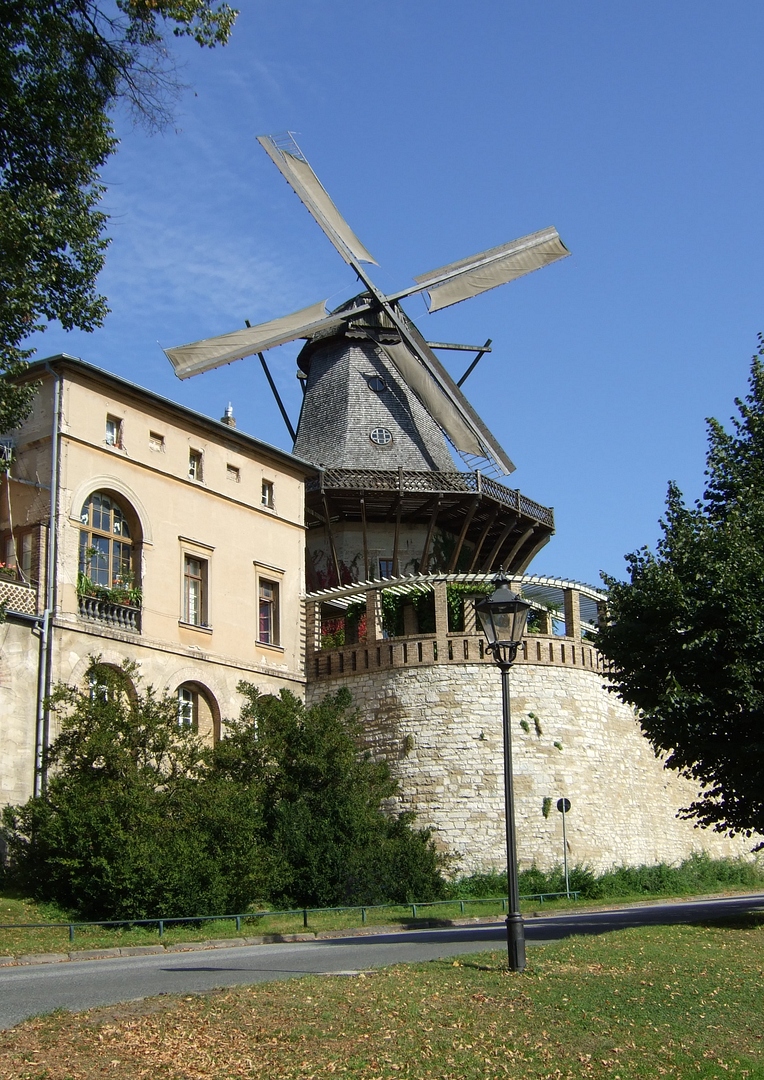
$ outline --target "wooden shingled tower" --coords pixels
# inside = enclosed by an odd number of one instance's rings
[[[552,227],[421,275],[412,287],[387,296],[376,287],[362,264],[376,262],[345,222],[290,134],[279,138],[264,136],[258,140],[364,287],[351,301],[330,312],[323,301],[287,316],[165,351],[179,377],[185,378],[257,353],[294,439],[294,453],[317,466],[317,477],[307,485],[308,590],[344,582],[435,571],[491,572],[501,565],[511,573],[522,573],[554,531],[553,513],[498,481],[515,469],[506,453],[469,404],[458,385],[438,360],[436,349],[475,351],[472,367],[490,347],[429,343],[401,307],[404,297],[425,292],[431,313],[520,277],[570,254]],[[297,360],[305,398],[296,432],[291,427],[265,363],[264,351],[299,338],[307,341]],[[464,463],[457,469],[454,454]]]

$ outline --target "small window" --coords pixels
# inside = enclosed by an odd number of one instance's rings
[[[371,441],[376,445],[383,446],[389,445],[392,441],[392,433],[387,429],[382,427],[379,427],[372,429],[369,436]]]
[[[240,469],[234,465],[228,464],[226,472],[227,478],[230,482],[239,483],[240,481]]]
[[[198,714],[199,696],[197,692],[187,685],[180,686],[177,693],[178,699],[178,725],[183,728],[188,728],[194,731],[198,730]]]
[[[379,575],[381,579],[393,577],[393,559],[379,559]]]
[[[105,433],[105,441],[107,445],[117,447],[122,447],[122,422],[120,419],[107,414]]]
[[[189,462],[188,475],[189,479],[199,482],[203,481],[203,456],[201,451],[191,449],[189,452]]]
[[[262,484],[262,492],[261,499],[262,505],[272,509],[274,506],[274,483],[263,479]]]
[[[4,559],[4,566],[0,565],[4,572],[4,576],[10,577],[14,576],[18,579],[28,582],[32,580],[33,536],[31,532],[8,536],[5,542]]]
[[[163,435],[153,432],[149,432],[149,449],[154,452],[164,452],[165,448],[165,439]]]
[[[375,374],[367,376],[368,387],[375,392],[382,392],[387,388],[384,380],[380,375]]]
[[[207,626],[207,599],[208,565],[206,560],[190,555],[184,555],[184,575],[183,612],[182,621],[194,626]]]
[[[258,639],[262,644],[279,645],[279,588],[278,583],[259,578]]]

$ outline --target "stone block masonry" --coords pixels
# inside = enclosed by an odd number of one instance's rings
[[[744,838],[729,839],[676,816],[696,795],[694,784],[665,769],[642,734],[632,710],[604,688],[602,672],[588,667],[518,662],[511,671],[513,763],[520,868],[550,868],[563,860],[562,817],[556,809],[557,799],[565,795],[573,804],[566,822],[569,864],[586,864],[598,872],[616,865],[675,863],[702,849],[714,857],[748,855],[753,842]],[[362,714],[366,741],[374,756],[388,760],[401,787],[395,808],[415,811],[419,825],[432,827],[437,845],[452,857],[451,871],[459,875],[505,867],[505,859],[500,676],[493,663],[436,663],[422,665],[358,670],[308,683],[308,703],[347,685]]]

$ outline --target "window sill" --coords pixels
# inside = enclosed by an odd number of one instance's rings
[[[178,622],[179,626],[183,628],[211,635],[213,631],[211,625],[201,624],[193,624],[180,619]]]
[[[263,649],[272,651],[284,654],[284,647],[276,644],[268,643],[255,639],[255,643],[256,647]]]

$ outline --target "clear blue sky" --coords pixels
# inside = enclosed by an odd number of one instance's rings
[[[178,52],[189,88],[178,104],[175,128],[153,138],[117,117],[121,146],[105,174],[112,243],[101,284],[113,310],[103,329],[88,335],[51,329],[35,341],[40,356],[64,350],[218,418],[230,399],[241,429],[287,449],[291,445],[256,358],[180,383],[159,349],[269,319],[330,296],[335,303],[352,293],[353,277],[255,141],[256,134],[291,130],[341,211],[381,265],[374,277],[382,288],[406,288],[414,275],[553,223],[574,256],[539,273],[430,317],[417,297],[407,307],[429,339],[474,342],[494,338],[494,349],[464,386],[468,397],[519,467],[508,483],[556,511],[557,533],[530,570],[598,582],[600,569],[623,577],[623,554],[656,540],[668,479],[675,479],[691,500],[702,492],[707,415],[727,421],[745,385],[763,315],[764,7],[758,0],[695,3],[507,0],[393,0],[368,6],[341,0],[241,0],[242,13],[228,48],[205,53],[183,42]],[[300,406],[292,345],[270,353],[272,368],[294,419]]]

